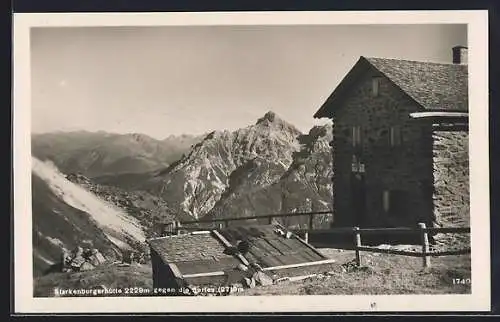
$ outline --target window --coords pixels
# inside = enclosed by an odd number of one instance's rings
[[[365,164],[355,155],[352,156],[351,171],[354,173],[365,173]]]
[[[352,144],[354,147],[362,145],[361,144],[361,127],[359,126],[353,126],[352,129]]]
[[[373,77],[372,80],[372,96],[376,97],[379,96],[380,78],[381,77]]]
[[[389,142],[391,147],[397,146],[401,145],[401,130],[399,126],[392,126],[390,129],[390,135]]]

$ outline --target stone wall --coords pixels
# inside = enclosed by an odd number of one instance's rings
[[[396,226],[415,226],[419,222],[432,223],[432,128],[428,125],[417,123],[409,117],[409,113],[419,110],[418,106],[403,92],[385,77],[380,78],[379,95],[375,97],[372,94],[372,76],[381,76],[374,70],[364,75],[343,101],[341,107],[337,109],[333,118],[333,134],[334,138],[332,142],[334,171],[333,181],[334,199],[334,226],[351,226],[355,225],[387,227]],[[354,220],[353,208],[357,201],[352,196],[351,189],[352,179],[351,164],[354,151],[352,144],[352,128],[355,124],[362,127],[362,146],[360,150],[361,160],[365,165],[366,209],[366,217],[360,222]],[[388,214],[383,207],[383,190],[396,191],[403,191],[406,208],[401,212]],[[396,125],[402,129],[402,145],[391,147],[389,143],[390,127]]]
[[[465,131],[435,131],[433,135],[433,156],[434,188],[433,197],[435,221],[435,226],[454,227],[466,227],[470,225],[469,204],[469,168],[468,145],[468,133]]]

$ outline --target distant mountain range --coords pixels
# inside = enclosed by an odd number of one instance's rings
[[[187,135],[177,136],[170,136],[163,140],[158,140],[143,134],[120,134],[101,132],[74,131],[76,132],[58,132],[32,135],[32,155],[42,160],[51,160],[63,173],[79,173],[92,177],[108,174],[131,173],[145,172],[162,168],[177,160],[190,149],[192,145],[200,141],[204,137]]]
[[[102,252],[111,256],[129,247],[138,248],[135,243],[156,233],[155,224],[176,219],[223,218],[310,211],[324,211],[332,208],[332,154],[330,145],[332,130],[330,125],[315,126],[306,135],[271,111],[251,125],[234,131],[215,131],[201,137],[188,135],[173,137],[160,141],[141,134],[119,134],[80,132],[39,134],[33,136],[33,189],[34,255],[40,272],[51,262],[56,261],[58,249],[74,247],[79,240],[92,239]],[[328,220],[326,216],[315,220],[323,223]],[[291,224],[299,224],[302,220],[292,220]]]

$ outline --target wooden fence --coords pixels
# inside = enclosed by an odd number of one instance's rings
[[[431,263],[429,258],[438,256],[457,255],[470,254],[471,250],[470,248],[448,251],[430,251],[429,233],[470,233],[470,227],[460,227],[454,228],[450,227],[444,228],[429,228],[423,223],[419,223],[418,228],[367,228],[363,229],[358,227],[353,227],[353,237],[355,248],[355,255],[356,263],[359,267],[362,263],[361,256],[362,251],[368,252],[400,255],[418,257],[422,257],[423,267],[430,267]],[[421,248],[421,252],[408,251],[392,249],[384,249],[376,247],[364,246],[362,244],[361,233],[365,232],[399,233],[420,233]]]
[[[170,234],[176,234],[183,231],[193,231],[200,230],[199,224],[213,224],[205,229],[222,228],[229,227],[232,222],[251,220],[259,220],[264,221],[269,224],[272,224],[275,219],[280,218],[308,217],[306,230],[309,231],[314,229],[314,218],[318,215],[327,215],[332,214],[332,211],[323,211],[319,212],[301,212],[278,214],[272,214],[253,216],[248,216],[231,218],[217,219],[206,219],[183,221],[178,221],[163,223],[163,232]]]

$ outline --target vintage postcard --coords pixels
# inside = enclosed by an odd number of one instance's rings
[[[417,11],[413,12],[305,12],[14,14],[14,167],[15,311],[21,313],[238,312],[353,312],[490,311],[487,11]]]

